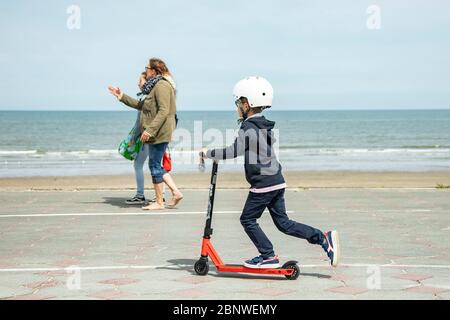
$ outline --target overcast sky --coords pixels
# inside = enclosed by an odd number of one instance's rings
[[[33,1],[0,1],[0,110],[28,109],[37,110],[125,110],[107,91],[108,84],[118,85],[131,96],[137,93],[137,76],[152,55],[165,59],[179,86],[178,110],[235,110],[231,93],[235,82],[248,75],[259,75],[269,79],[275,90],[274,109],[327,109],[450,108],[450,2],[445,0],[337,1],[302,0],[288,1],[208,1],[204,0],[122,1],[80,0],[76,2],[59,0]],[[380,29],[368,29],[367,20],[377,16],[366,11],[371,4],[380,7]],[[66,26],[77,27],[67,9],[73,3],[80,7],[80,28],[71,29]]]

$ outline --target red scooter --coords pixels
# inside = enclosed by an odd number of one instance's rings
[[[208,257],[210,257],[218,272],[243,273],[264,274],[279,275],[283,275],[290,280],[294,280],[298,278],[300,271],[296,261],[288,261],[280,268],[275,268],[255,269],[246,267],[242,265],[230,265],[224,264],[219,255],[214,248],[211,242],[211,237],[213,230],[211,227],[214,201],[218,167],[218,162],[214,161],[212,166],[211,181],[209,191],[209,199],[207,211],[206,222],[202,243],[201,256],[199,260],[194,264],[194,269],[197,274],[203,276],[208,274],[209,268]],[[200,158],[201,162],[199,168],[204,170],[204,158],[202,154],[200,154]]]

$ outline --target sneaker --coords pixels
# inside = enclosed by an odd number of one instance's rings
[[[338,265],[340,257],[339,235],[337,231],[329,231],[324,233],[324,240],[322,244],[322,248],[324,249],[327,254],[332,266],[336,267]]]
[[[126,204],[131,205],[140,205],[145,204],[145,198],[146,197],[142,196],[135,195],[134,197],[125,201]]]
[[[278,256],[276,256],[265,259],[264,260],[262,256],[258,256],[254,258],[246,261],[245,260],[244,266],[248,268],[260,269],[275,268],[279,268],[280,266]]]

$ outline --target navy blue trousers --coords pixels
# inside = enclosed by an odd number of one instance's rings
[[[305,239],[310,243],[315,244],[322,244],[324,237],[323,232],[315,228],[289,219],[286,212],[284,195],[286,189],[282,189],[264,193],[256,193],[250,192],[244,207],[240,220],[246,232],[264,259],[271,257],[275,255],[272,244],[260,227],[256,220],[261,216],[266,207],[268,209],[275,225],[281,232],[298,238]]]

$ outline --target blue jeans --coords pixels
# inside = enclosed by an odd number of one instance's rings
[[[162,168],[161,161],[162,163],[162,158],[168,144],[169,143],[162,143],[158,144],[143,144],[143,146],[137,157],[134,161],[134,166],[137,189],[137,196],[144,196],[144,174],[143,170],[144,164],[147,158],[149,158],[149,167],[152,177],[153,183],[159,183],[163,182],[163,175],[167,172]]]
[[[273,221],[278,229],[283,233],[306,240],[310,243],[315,244],[322,244],[324,237],[322,231],[307,225],[305,225],[289,219],[286,213],[284,194],[286,189],[282,189],[264,193],[254,193],[250,192],[244,207],[240,220],[246,232],[264,259],[266,259],[275,255],[272,244],[260,227],[256,220],[260,218],[265,208],[268,208]]]
[[[145,144],[146,146],[148,145],[149,163],[149,167],[151,174],[153,183],[158,184],[163,182],[163,176],[165,172],[162,166],[162,159],[168,144],[166,141],[165,143],[153,144]]]
[[[134,161],[134,166],[135,174],[137,189],[137,195],[141,197],[144,197],[144,174],[143,170],[144,164],[146,160],[148,157],[149,152],[148,148],[148,144],[144,144],[136,159]]]

